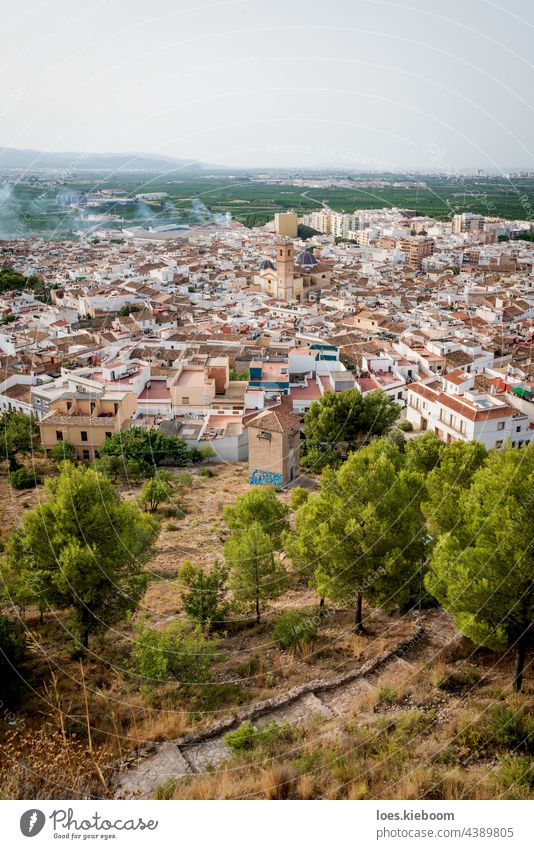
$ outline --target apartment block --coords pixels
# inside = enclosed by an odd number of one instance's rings
[[[400,240],[399,245],[401,251],[405,254],[407,267],[415,270],[420,268],[424,258],[434,253],[434,240],[423,236],[409,236]]]
[[[287,237],[296,238],[298,231],[298,218],[296,214],[291,212],[286,213],[275,213],[275,231],[277,235]]]
[[[98,450],[106,438],[123,429],[129,427],[136,410],[136,393],[132,390],[109,386],[78,375],[66,379],[66,385],[50,404],[50,410],[39,423],[41,441],[46,452],[62,441],[68,442],[74,446],[76,459],[89,461],[98,456]]]
[[[454,214],[452,221],[452,232],[455,234],[484,231],[484,218],[483,216],[471,213]]]

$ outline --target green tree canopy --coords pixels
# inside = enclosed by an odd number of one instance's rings
[[[75,450],[72,444],[65,440],[61,440],[48,451],[48,457],[58,462],[66,460],[74,460],[75,456]]]
[[[27,276],[11,268],[2,268],[0,271],[0,291],[3,292],[15,290],[38,289],[44,286],[42,279],[36,275],[31,275]]]
[[[165,462],[178,466],[187,466],[191,461],[192,455],[183,439],[173,436],[167,436],[155,428],[132,427],[124,431],[119,431],[106,439],[100,449],[101,456],[109,455],[122,457],[126,460],[136,460],[153,467],[158,466]]]
[[[145,686],[154,687],[172,678],[186,688],[192,685],[210,682],[212,675],[212,666],[219,659],[218,642],[209,638],[199,625],[191,629],[178,622],[163,630],[158,630],[148,627],[142,619],[136,627],[136,636],[131,658],[133,671],[138,675]]]
[[[235,601],[254,609],[258,624],[260,620],[263,601],[276,598],[287,588],[287,578],[285,570],[276,560],[274,556],[273,542],[257,520],[244,530],[238,530],[224,545],[225,560],[230,569],[230,586]]]
[[[133,501],[122,501],[108,478],[94,471],[65,462],[58,478],[48,478],[45,485],[47,496],[24,516],[20,529],[11,534],[7,548],[7,578],[16,571],[27,592],[32,592],[36,604],[46,604],[59,609],[71,608],[73,614],[73,626],[85,647],[91,632],[108,628],[136,608],[145,587],[147,578],[142,569],[156,535],[157,526],[147,514],[142,513]]]
[[[131,304],[126,304],[117,311],[117,316],[126,317],[133,313],[134,313],[140,310],[140,306],[136,304]]]
[[[228,606],[226,601],[227,591],[228,570],[216,562],[210,570],[206,571],[199,567],[194,566],[187,560],[180,569],[179,578],[183,588],[181,596],[185,612],[192,621],[204,627],[214,628],[220,626],[226,617]]]
[[[19,621],[13,620],[0,613],[0,672],[3,680],[14,677],[18,666],[23,660],[26,648],[25,635],[24,630]]]
[[[422,435],[411,439],[407,439],[405,443],[406,462],[408,467],[415,471],[426,474],[435,468],[440,465],[442,454],[446,446],[433,432],[428,431]]]
[[[327,580],[325,589],[325,576],[329,575],[332,558],[332,540],[331,525],[332,511],[336,506],[325,493],[311,495],[308,491],[296,487],[292,494],[302,492],[296,497],[295,528],[290,531],[285,531],[282,538],[284,549],[292,561],[299,575],[319,596],[323,607],[325,595],[331,596]]]
[[[400,417],[400,407],[385,393],[379,390],[362,395],[357,389],[350,389],[339,393],[325,392],[319,401],[313,402],[304,418],[304,430],[307,440],[329,446],[345,443],[349,447],[362,444],[372,436],[380,436],[386,433]]]
[[[140,497],[141,502],[153,513],[155,513],[159,505],[171,500],[174,489],[170,474],[165,470],[157,470],[154,476],[143,486]]]
[[[430,534],[436,538],[441,534],[453,529],[459,517],[459,505],[465,490],[469,488],[474,474],[484,463],[487,456],[487,452],[483,444],[478,442],[465,443],[458,441],[445,446],[441,452],[439,465],[430,471],[426,479],[427,497],[422,507]]]
[[[442,536],[435,549],[426,581],[427,587],[451,615],[461,631],[477,643],[498,650],[516,650],[517,660],[514,682],[515,689],[521,689],[526,652],[534,645],[534,444],[519,451],[508,446],[503,451],[492,451],[485,464],[474,472],[470,486],[459,499],[454,527]]]
[[[38,423],[35,417],[12,411],[7,411],[0,416],[0,438],[3,456],[8,459],[13,470],[17,468],[15,457],[16,453],[29,454],[40,448],[40,439]]]
[[[247,529],[254,523],[258,523],[262,529],[271,539],[275,549],[280,548],[282,532],[288,528],[289,508],[279,500],[273,487],[257,486],[250,488],[246,493],[237,497],[235,504],[226,506],[224,510],[224,518],[229,528],[233,531],[242,531]]]
[[[318,592],[336,601],[355,600],[355,628],[363,630],[362,604],[364,598],[383,607],[405,606],[413,599],[418,587],[426,534],[420,504],[425,492],[423,476],[405,467],[405,456],[396,444],[384,437],[353,453],[338,471],[328,470],[322,473],[320,494],[309,497],[296,512],[296,532],[285,537],[287,550],[297,566],[310,576],[311,582]]]

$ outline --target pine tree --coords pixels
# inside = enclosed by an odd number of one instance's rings
[[[224,518],[229,528],[233,531],[240,531],[247,530],[253,523],[257,522],[265,533],[272,539],[275,550],[281,546],[281,535],[288,527],[287,518],[290,510],[278,498],[274,489],[270,487],[260,486],[251,487],[244,495],[238,496],[234,505],[227,506],[224,510]]]
[[[108,478],[92,470],[64,462],[58,478],[49,478],[46,482],[47,498],[40,502],[23,517],[21,528],[11,535],[7,549],[7,575],[16,568],[24,575],[25,601],[29,602],[28,594],[35,588],[33,602],[59,609],[72,609],[73,626],[85,648],[92,632],[108,628],[136,608],[146,585],[147,578],[142,569],[156,535],[156,525],[152,518],[141,512],[133,501],[122,501]]]
[[[441,534],[453,529],[457,521],[458,515],[458,506],[464,492],[470,485],[474,474],[486,460],[487,452],[483,444],[478,442],[465,443],[459,441],[445,446],[441,454],[439,465],[429,472],[426,479],[427,496],[422,507],[423,512],[427,520],[428,529],[431,535],[436,538]]]
[[[491,452],[485,464],[475,472],[470,487],[457,503],[456,520],[452,530],[443,535],[436,547],[426,581],[427,587],[452,616],[459,629],[476,643],[498,650],[516,650],[516,668],[513,681],[516,691],[522,688],[526,652],[533,647],[534,636],[534,444],[519,451],[509,446],[503,450]]]
[[[272,540],[259,523],[254,521],[246,530],[238,530],[225,544],[225,558],[230,570],[230,586],[235,601],[254,608],[256,621],[260,622],[262,605],[263,601],[276,598],[284,592],[287,582],[286,570],[275,560]]]

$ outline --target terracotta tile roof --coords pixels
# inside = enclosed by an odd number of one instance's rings
[[[248,423],[248,427],[269,431],[281,433],[288,432],[296,428],[300,425],[300,419],[291,413],[280,410],[263,411]]]
[[[438,392],[433,388],[425,384],[419,383],[411,383],[406,388],[415,392],[423,397],[428,400],[435,401],[438,396]]]
[[[503,405],[488,409],[481,409],[460,398],[455,398],[444,393],[440,393],[437,399],[439,403],[453,410],[461,415],[471,421],[484,421],[494,419],[505,418],[513,414],[513,409],[507,405]]]
[[[111,425],[116,421],[116,416],[105,416],[101,417],[79,414],[71,414],[63,413],[53,414],[53,413],[41,419],[41,424],[46,425],[63,425],[86,426],[90,428],[97,426],[107,427],[109,430]]]

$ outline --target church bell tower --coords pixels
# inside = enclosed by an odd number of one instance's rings
[[[278,299],[291,302],[294,298],[294,249],[292,240],[279,239],[276,244],[277,295]]]

